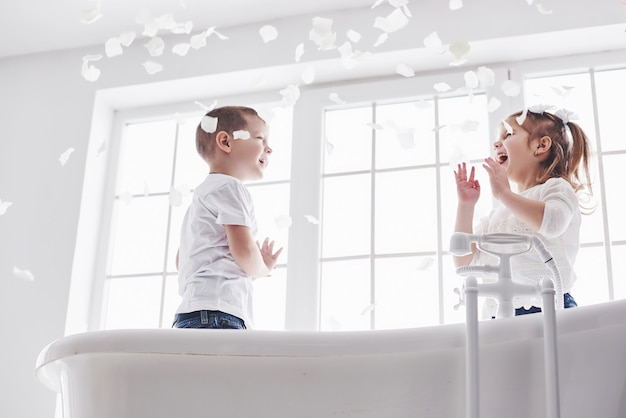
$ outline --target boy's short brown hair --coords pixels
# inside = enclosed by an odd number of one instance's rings
[[[213,155],[215,150],[215,137],[218,132],[224,131],[232,136],[233,132],[237,130],[241,130],[246,128],[249,119],[255,117],[260,118],[256,110],[248,107],[240,106],[222,106],[214,109],[206,113],[206,116],[217,118],[217,125],[214,133],[209,133],[202,129],[200,122],[196,129],[196,147],[199,154],[205,160]]]

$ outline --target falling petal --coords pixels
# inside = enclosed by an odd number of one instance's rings
[[[376,306],[376,304],[372,303],[366,307],[361,311],[360,315],[363,316],[370,314],[371,312],[375,310]]]
[[[508,134],[512,134],[513,132],[513,130],[510,124],[509,125],[506,121],[502,121],[502,124],[505,129],[506,133]]]
[[[405,77],[411,77],[415,76],[415,71],[407,65],[401,63],[396,66],[395,72]]]
[[[467,41],[458,41],[452,43],[448,46],[448,50],[450,51],[457,61],[459,61],[469,52],[471,47]]]
[[[120,40],[117,38],[111,38],[106,41],[105,46],[105,53],[107,57],[112,57],[120,55],[124,52],[123,51]]]
[[[274,220],[276,227],[280,229],[285,229],[289,228],[292,224],[292,220],[291,216],[287,215],[278,215]]]
[[[262,38],[264,43],[267,43],[277,39],[278,35],[278,31],[277,30],[274,26],[270,25],[265,25],[260,28],[259,32]]]
[[[70,147],[64,152],[60,155],[59,160],[61,166],[64,166],[67,162],[69,159],[71,155],[75,150],[74,148]]]
[[[178,207],[182,205],[183,195],[181,191],[176,188],[172,186],[170,190],[168,198],[169,198],[169,202],[170,206],[174,207]]]
[[[516,122],[518,123],[521,127],[526,119],[528,111],[528,108],[524,108],[524,109],[521,115],[517,117],[516,118]]]
[[[301,76],[302,81],[307,85],[309,85],[313,83],[315,79],[315,71],[313,67],[312,66],[308,66],[303,72]]]
[[[457,10],[462,8],[463,6],[463,0],[450,0],[449,3],[449,9],[452,10]]]
[[[207,45],[206,40],[207,36],[208,36],[206,31],[205,31],[198,34],[194,35],[190,38],[190,47],[197,50]]]
[[[31,282],[35,281],[34,280],[34,276],[31,271],[27,270],[23,270],[15,266],[13,266],[13,273],[16,278]]]
[[[156,18],[155,21],[159,29],[169,30],[171,31],[177,25],[173,15],[168,13],[163,15]]]
[[[531,113],[543,114],[544,112],[549,110],[555,106],[542,104],[536,104],[538,105],[533,105],[528,107],[528,111],[533,112]]]
[[[374,130],[384,130],[385,128],[382,124],[370,123],[366,123],[366,127],[367,126]]]
[[[171,33],[176,34],[190,34],[193,29],[193,22],[189,21],[182,23],[176,23],[170,28],[169,29]]]
[[[95,22],[101,18],[102,16],[101,11],[99,7],[91,9],[84,11],[83,10],[83,15],[80,21],[85,24],[91,24]]]
[[[143,45],[148,49],[148,50],[151,56],[155,57],[158,56],[162,55],[164,50],[165,44],[161,37],[154,36],[150,41]]]
[[[107,147],[107,143],[104,139],[97,151],[97,156],[98,156],[106,151]]]
[[[300,62],[302,55],[303,57],[304,51],[304,45],[305,44],[301,43],[296,47],[295,54],[295,60],[296,62]]]
[[[477,73],[473,71],[468,71],[464,73],[465,87],[468,89],[474,89],[478,88],[479,84],[479,81]]]
[[[157,73],[163,70],[163,66],[161,64],[151,61],[146,61],[141,65],[143,65],[146,71],[149,75],[152,75]]]
[[[159,29],[159,25],[156,19],[152,18],[148,18],[143,22],[144,26],[144,29],[142,34],[147,37],[153,37],[157,34]]]
[[[315,17],[313,20],[313,27],[309,33],[309,39],[317,45],[319,50],[328,50],[336,48],[335,41],[336,43],[336,33],[332,31],[333,20],[327,18]]]
[[[228,37],[224,35],[217,31],[215,26],[213,26],[206,30],[206,37],[208,37],[214,34],[221,40],[225,40],[229,39]]]
[[[477,74],[479,81],[479,86],[484,89],[493,86],[495,83],[495,74],[493,70],[489,68],[484,66],[480,66],[477,70]]]
[[[450,85],[444,82],[439,82],[441,83],[437,83],[433,86],[436,91],[440,93],[443,93],[451,90],[452,89]]]
[[[129,32],[123,32],[118,38],[121,44],[125,47],[129,47],[133,42],[136,36],[135,32]]]
[[[217,106],[218,101],[216,98],[210,106],[207,106],[201,102],[198,101],[194,101],[194,104],[198,105],[203,111],[208,112],[216,108]]]
[[[347,31],[346,35],[347,37],[351,42],[356,44],[357,43],[361,40],[361,34],[351,29]]]
[[[533,4],[534,0],[526,0],[528,5],[529,5],[529,6]]]
[[[553,11],[551,10],[546,9],[543,5],[544,4],[538,4],[537,6],[537,10],[538,10],[540,14],[547,15],[549,15],[553,13]]]
[[[488,112],[492,113],[493,112],[497,110],[501,106],[501,102],[498,98],[494,97],[491,97],[488,102],[487,106]]]
[[[325,138],[324,143],[324,147],[327,154],[327,155],[331,156],[334,151],[334,145],[327,139],[329,138]]]
[[[373,47],[377,47],[383,44],[387,41],[389,37],[388,33],[384,33],[380,34],[376,41],[373,45]]]
[[[300,97],[300,91],[298,85],[289,85],[284,89],[279,92],[283,97],[282,103],[284,107],[290,107],[294,106],[297,101]]]
[[[236,140],[246,140],[250,139],[251,135],[250,135],[249,131],[245,130],[237,130],[233,131],[233,139]]]
[[[439,125],[435,126],[432,130],[432,132],[436,132],[439,131],[444,128],[448,126],[445,124],[442,125]]]
[[[506,80],[501,84],[501,89],[506,96],[511,97],[515,97],[519,95],[521,91],[521,86],[519,83],[512,80]]]
[[[103,55],[97,54],[99,55],[87,55],[82,58],[83,62],[81,69],[81,75],[88,81],[95,81],[99,79],[101,73],[99,69],[94,66],[89,64],[92,61],[97,61],[101,59]]]
[[[318,225],[320,222],[317,218],[311,215],[304,215],[305,219],[310,223]]]
[[[215,132],[217,128],[218,118],[206,115],[202,117],[200,124],[202,130],[210,134]]]
[[[2,202],[1,198],[0,200],[0,216],[5,214],[10,206],[14,203],[11,202]]]
[[[435,53],[440,54],[445,52],[445,48],[437,33],[438,32],[433,32],[425,38],[423,42],[426,48],[430,50]]]
[[[409,20],[407,16],[403,13],[401,9],[396,9],[386,17],[377,17],[375,20],[374,27],[380,29],[386,33],[392,33],[397,31],[403,28],[408,24]]]
[[[375,0],[374,4],[371,7],[371,9],[373,9],[377,7],[385,1],[383,0]]]
[[[347,103],[339,97],[337,93],[334,92],[329,95],[329,99],[333,102],[339,105],[342,105]]]
[[[415,149],[415,139],[414,141],[415,134],[415,130],[411,128],[409,129],[403,129],[397,132],[396,136],[402,149]]]
[[[180,56],[186,56],[192,46],[188,43],[180,43],[175,45],[174,45],[172,49],[172,52]]]
[[[409,3],[409,0],[388,0],[389,4],[394,7],[397,8],[405,6]]]

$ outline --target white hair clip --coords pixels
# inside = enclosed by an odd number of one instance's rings
[[[539,105],[534,105],[524,108],[524,109],[521,115],[516,118],[517,123],[521,126],[525,120],[527,116],[527,113],[530,112],[537,114],[542,114],[547,110],[548,110],[554,107],[552,105],[548,105],[538,104]]]
[[[566,139],[568,142],[568,150],[572,148],[573,144],[573,137],[570,129],[568,123],[573,120],[577,120],[579,115],[566,109],[562,108],[553,113],[554,115],[562,120],[564,126]]]

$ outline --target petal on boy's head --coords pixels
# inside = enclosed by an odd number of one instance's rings
[[[240,139],[242,140],[246,140],[250,139],[251,135],[250,134],[247,130],[237,130],[233,132],[233,139],[236,140]]]
[[[200,124],[202,130],[210,134],[215,132],[217,128],[218,118],[209,116],[207,115],[202,117]]]

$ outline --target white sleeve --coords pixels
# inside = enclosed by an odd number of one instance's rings
[[[215,201],[217,210],[216,223],[222,225],[239,225],[251,227],[253,222],[252,203],[250,195],[243,185],[235,183],[226,183],[212,193],[212,197]]]
[[[558,178],[558,181],[550,181],[545,184],[546,186],[540,198],[545,204],[543,219],[538,232],[544,236],[550,238],[560,236],[566,231],[579,207],[578,200],[572,188],[567,181]]]

